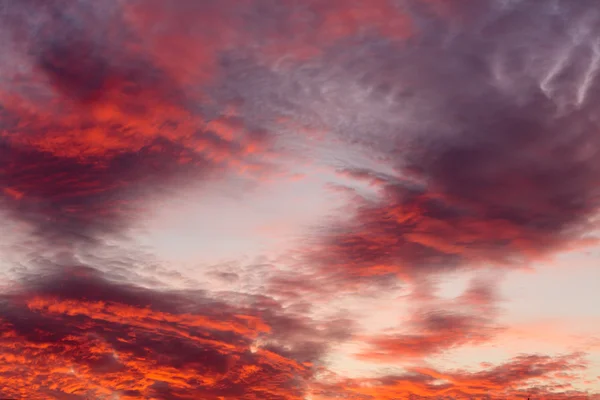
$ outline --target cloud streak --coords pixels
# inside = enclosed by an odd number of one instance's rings
[[[448,398],[482,396],[491,399],[513,398],[522,399],[539,397],[543,398],[570,399],[590,399],[588,393],[571,389],[568,382],[560,383],[555,375],[565,371],[576,371],[583,368],[583,362],[578,354],[554,358],[536,355],[520,356],[509,362],[475,373],[458,371],[454,372],[442,372],[427,368],[415,369],[404,375],[380,377],[376,379],[348,380],[325,386],[314,394],[320,400],[339,398],[367,400],[404,398],[427,399]]]

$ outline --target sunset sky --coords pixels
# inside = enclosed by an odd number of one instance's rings
[[[259,400],[600,399],[600,8],[597,0],[0,0],[0,398],[35,400],[144,399]]]

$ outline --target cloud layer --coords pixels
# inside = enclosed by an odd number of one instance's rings
[[[193,398],[301,399],[312,370],[311,355],[303,354],[302,361],[281,353],[270,340],[282,335],[289,339],[286,326],[293,318],[277,315],[272,309],[262,313],[259,306],[253,309],[237,308],[207,297],[202,293],[159,292],[105,280],[98,272],[87,268],[77,267],[29,284],[9,294],[3,295],[0,320],[2,324],[2,396],[40,398]],[[310,342],[289,340],[287,345],[308,346]],[[259,339],[266,344],[261,347]]]
[[[357,117],[348,121],[353,127],[339,126],[342,136],[351,131],[360,146],[394,169],[392,174],[362,167],[344,168],[344,175],[370,181],[380,189],[380,200],[359,200],[355,219],[330,230],[322,256],[329,269],[332,264],[353,274],[369,274],[373,266],[394,265],[389,271],[412,275],[480,263],[517,264],[531,260],[578,242],[591,230],[595,229],[594,217],[599,205],[596,184],[598,178],[597,103],[597,38],[593,22],[599,16],[579,2],[577,7],[566,3],[538,5],[531,2],[517,2],[495,10],[491,5],[481,17],[456,27],[419,12],[423,32],[406,42],[391,42],[377,38],[368,38],[341,48],[333,60],[342,66],[342,77],[364,78],[363,93],[376,101],[379,116],[364,108],[356,108]]]
[[[585,375],[594,368],[587,354],[518,354],[468,370],[431,364],[451,351],[491,344],[504,330],[500,279],[475,278],[459,295],[442,297],[439,283],[450,276],[493,271],[499,277],[565,250],[593,244],[600,199],[599,115],[600,15],[595,0],[565,1],[312,0],[299,2],[213,0],[168,2],[152,0],[0,1],[0,45],[4,50],[0,71],[0,211],[20,243],[9,250],[25,260],[27,274],[14,275],[0,297],[0,396],[32,399],[134,398],[231,400],[430,399],[465,397],[587,399],[594,395],[581,387],[597,387]],[[264,177],[303,177],[350,195],[342,210],[308,229],[293,251],[272,262],[209,271],[221,279],[206,291],[175,289],[154,266],[145,266],[157,276],[141,281],[135,251],[124,246],[158,202],[191,194],[201,204],[203,190],[267,191]],[[344,358],[376,371],[361,377],[355,364],[347,376],[334,371]],[[195,283],[204,272],[198,268],[184,277]],[[364,302],[375,304],[368,314],[355,311]],[[120,265],[121,273],[117,278],[109,265]]]

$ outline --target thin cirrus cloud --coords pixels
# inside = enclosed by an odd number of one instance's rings
[[[600,176],[596,71],[600,68],[599,14],[593,1],[499,2],[412,0],[274,2],[269,0],[223,1],[30,1],[0,2],[0,43],[6,50],[0,68],[0,212],[10,220],[19,244],[9,251],[23,256],[24,274],[13,274],[0,301],[0,396],[29,398],[277,399],[517,398],[589,399],[593,392],[574,384],[594,368],[585,354],[551,355],[512,355],[502,363],[466,370],[430,366],[429,362],[457,348],[492,344],[508,322],[502,316],[501,280],[475,279],[460,296],[443,300],[435,283],[449,275],[502,270],[501,275],[567,248],[594,243],[595,218],[600,204],[596,182]],[[264,189],[264,177],[296,176],[293,163],[304,165],[304,175],[326,170],[334,177],[328,187],[351,195],[341,214],[320,219],[288,254],[273,256],[273,265],[230,263],[207,274],[222,279],[207,291],[175,289],[162,279],[169,274],[116,243],[132,237],[157,202],[185,194],[228,188],[239,191]],[[362,300],[391,301],[377,291],[392,293],[405,312],[384,329],[368,330],[351,307]],[[350,355],[357,362],[392,368],[362,377],[338,375],[334,363]],[[197,282],[203,271],[176,271],[183,281]],[[346,343],[357,345],[358,352],[342,354]]]

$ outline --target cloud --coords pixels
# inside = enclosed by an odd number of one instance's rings
[[[598,172],[595,154],[595,84],[594,12],[587,12],[592,3],[557,3],[558,13],[550,5],[521,2],[490,4],[468,13],[463,6],[441,8],[410,1],[403,7],[384,0],[373,5],[312,2],[296,7],[257,1],[234,8],[230,2],[208,2],[167,5],[157,2],[110,2],[101,7],[82,2],[70,5],[62,17],[56,11],[65,5],[57,1],[31,12],[32,1],[5,8],[9,36],[23,43],[28,52],[29,86],[12,83],[3,89],[3,149],[15,158],[3,163],[2,196],[14,213],[53,226],[98,224],[90,215],[102,212],[121,217],[132,213],[107,204],[106,197],[126,204],[177,176],[204,178],[222,167],[239,167],[240,159],[265,147],[265,126],[275,127],[282,117],[334,133],[342,140],[388,163],[394,174],[358,168],[352,174],[375,177],[385,196],[380,202],[359,204],[355,223],[332,229],[321,261],[360,276],[375,265],[402,264],[405,273],[483,262],[515,263],[535,257],[579,238],[597,207],[594,185]],[[294,48],[294,40],[321,46],[314,54],[274,64],[266,53],[283,57]],[[306,34],[282,40],[281,30],[296,28],[288,20],[316,28],[319,39],[311,42]],[[61,200],[43,189],[39,171],[47,170],[53,181],[63,182]],[[459,26],[451,21],[456,13],[468,16]],[[16,173],[27,163],[32,175]],[[389,15],[403,17],[395,27]],[[529,38],[518,47],[516,37]],[[75,170],[83,172],[75,178],[68,174]],[[88,219],[81,215],[89,203]]]
[[[344,141],[385,167],[367,168],[346,163],[343,174],[372,182],[380,191],[380,199],[357,199],[355,218],[319,228],[323,247],[316,246],[315,262],[323,264],[325,270],[356,278],[374,275],[394,275],[407,278],[474,265],[518,265],[552,253],[583,240],[596,226],[594,218],[599,208],[597,182],[600,175],[598,131],[597,66],[599,54],[596,43],[598,14],[591,2],[572,3],[559,1],[554,4],[533,2],[489,3],[459,26],[435,16],[415,2],[412,8],[419,33],[404,42],[367,36],[332,47],[315,68],[315,81],[324,77],[328,68],[335,72],[326,83],[330,97],[315,98],[320,118]],[[332,108],[339,95],[343,97],[347,108]]]
[[[466,345],[480,345],[490,341],[505,329],[494,321],[498,315],[498,298],[495,285],[481,278],[477,278],[472,281],[463,294],[451,300],[440,299],[435,296],[432,286],[428,285],[425,289],[429,296],[424,297],[419,288],[410,298],[414,306],[408,319],[401,322],[396,330],[375,336],[362,338],[367,348],[356,355],[359,359],[372,362],[388,362],[414,360],[421,360],[435,356],[452,349]]]
[[[546,356],[532,355],[519,356],[509,362],[477,372],[456,371],[450,372],[443,372],[428,368],[415,368],[402,375],[393,375],[370,379],[343,380],[323,386],[313,392],[313,398],[321,400],[342,398],[360,400],[409,398],[420,399],[463,398],[480,397],[492,399],[519,398],[517,399],[536,398],[571,399],[590,399],[588,393],[572,389],[569,378],[563,379],[560,374],[566,371],[575,372],[586,368],[581,354],[573,354],[554,358]]]
[[[478,344],[483,343],[491,339],[497,330],[489,319],[481,316],[446,312],[442,310],[435,310],[421,315],[413,315],[413,319],[404,327],[415,333],[399,334],[390,334],[372,338],[366,342],[370,344],[371,349],[360,353],[358,357],[364,360],[386,360],[407,359],[434,355],[451,348],[468,344]]]
[[[254,303],[252,307],[231,305],[215,299],[202,292],[176,291],[159,291],[111,281],[95,270],[83,267],[74,267],[41,277],[37,276],[22,281],[19,287],[2,296],[0,308],[0,322],[2,326],[0,368],[0,394],[4,397],[41,398],[45,397],[96,398],[119,395],[123,398],[196,398],[301,399],[316,365],[328,344],[345,337],[346,325],[332,320],[324,330],[316,331],[310,321],[303,321],[288,315],[274,303]]]
[[[249,155],[263,150],[267,137],[266,132],[249,129],[227,104],[220,104],[216,110],[221,114],[205,119],[197,89],[199,83],[183,85],[166,68],[155,62],[151,54],[135,47],[135,36],[127,27],[127,21],[119,16],[117,4],[111,1],[102,7],[93,7],[84,2],[67,6],[60,2],[49,3],[43,7],[36,7],[29,1],[5,7],[4,14],[10,36],[19,41],[27,55],[28,67],[0,87],[3,118],[0,139],[0,200],[11,215],[34,226],[41,235],[57,240],[95,239],[96,234],[120,232],[140,213],[140,200],[162,196],[181,186],[208,179],[217,172],[242,170]],[[65,13],[57,12],[64,5]]]
[[[477,266],[517,266],[589,240],[599,205],[597,181],[600,177],[598,122],[599,13],[594,1],[512,2],[356,0],[288,2],[254,1],[40,1],[0,2],[0,46],[7,49],[0,71],[0,208],[29,237],[14,250],[33,253],[31,277],[11,282],[11,290],[0,297],[0,395],[13,397],[120,398],[290,399],[320,398],[377,399],[487,396],[493,398],[522,397],[587,398],[571,386],[572,376],[586,367],[580,356],[520,356],[505,364],[473,372],[414,368],[403,374],[361,379],[325,379],[325,361],[335,345],[353,339],[358,322],[345,315],[317,318],[313,303],[325,304],[336,297],[376,298],[379,291],[397,291],[399,278],[415,288],[410,318],[398,328],[363,338],[362,360],[389,362],[432,357],[455,347],[486,342],[497,332],[498,298],[491,283],[475,281],[456,301],[440,301],[431,290],[433,276]],[[371,197],[351,188],[353,213],[324,221],[297,250],[307,257],[290,256],[290,268],[215,271],[218,278],[261,295],[149,289],[109,279],[105,270],[118,269],[122,277],[142,277],[126,270],[143,263],[107,239],[127,234],[153,201],[185,187],[240,174],[270,174],[278,160],[314,160],[320,170],[338,169],[344,180],[355,180],[373,192]],[[105,272],[70,267],[87,256]],[[162,279],[163,267],[148,266],[145,282]],[[346,190],[338,181],[330,187]]]

